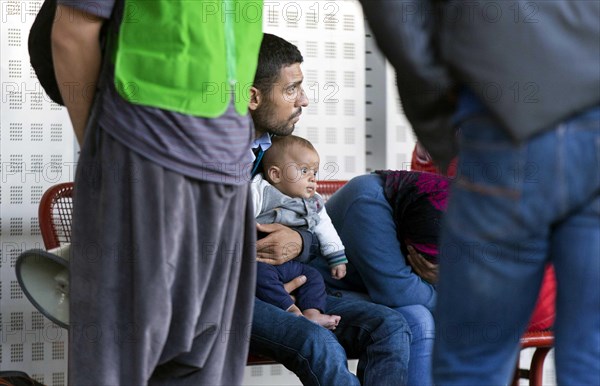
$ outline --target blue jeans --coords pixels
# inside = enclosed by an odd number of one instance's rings
[[[388,308],[365,301],[327,296],[327,312],[341,316],[341,321],[335,331],[327,330],[303,317],[299,317],[256,298],[255,304],[250,347],[250,353],[267,356],[281,363],[296,374],[304,385],[336,386],[369,385],[377,386],[386,385],[402,385],[406,383],[409,354],[410,331],[404,318],[398,313]],[[347,357],[359,359],[356,377],[347,368]]]
[[[555,355],[558,385],[600,385],[600,108],[595,107],[519,145],[515,145],[496,121],[485,114],[470,118],[461,125],[459,163],[459,176],[454,183],[442,233],[438,301],[436,308],[436,338],[434,350],[434,381],[441,385],[499,385],[508,383],[519,351],[519,338],[524,332],[535,303],[546,263],[551,260],[556,267],[557,287],[557,318],[555,324]]]
[[[433,317],[430,311],[422,305],[411,305],[391,308],[400,313],[404,318],[410,330],[410,352],[406,385],[415,386],[428,386],[433,385],[432,372],[431,364],[435,329],[435,325]],[[346,299],[361,299],[372,302],[368,295],[364,293],[341,290],[336,293]]]
[[[436,302],[436,290],[414,273],[402,254],[391,207],[384,194],[383,187],[383,179],[378,175],[372,174],[355,177],[333,195],[326,204],[327,210],[344,244],[349,262],[347,266],[347,276],[342,280],[331,279],[328,266],[319,258],[310,263],[321,272],[328,287],[334,291],[340,290],[344,297],[360,297],[389,307],[399,312],[407,321],[411,330],[410,356],[407,385],[432,386],[431,363],[435,325],[431,312]]]

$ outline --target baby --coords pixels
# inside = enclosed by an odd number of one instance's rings
[[[310,142],[300,137],[290,135],[279,137],[273,137],[271,147],[264,153],[262,173],[254,177],[251,185],[256,218],[258,223],[278,223],[292,227],[304,227],[313,232],[319,240],[321,256],[327,260],[333,277],[339,280],[345,276],[347,261],[343,245],[325,209],[323,199],[316,191],[316,176],[320,161],[318,153]],[[326,328],[333,330],[339,324],[340,316],[325,314],[326,295],[324,282],[320,273],[313,268],[295,261],[290,261],[278,266],[258,262],[256,295],[261,299],[294,314],[301,315]],[[308,281],[297,290],[297,306],[282,285],[300,275],[305,275]]]

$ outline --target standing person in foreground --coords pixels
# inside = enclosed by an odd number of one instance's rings
[[[326,308],[329,314],[342,316],[335,331],[327,330],[305,318],[301,318],[263,301],[255,299],[250,348],[251,353],[267,356],[281,363],[296,373],[304,385],[354,385],[393,386],[406,384],[411,333],[403,317],[398,313],[386,307],[361,300],[354,300],[327,295]],[[303,58],[296,46],[272,34],[264,34],[254,86],[251,90],[250,109],[256,130],[254,147],[259,149],[258,156],[271,145],[270,134],[285,136],[291,134],[303,108],[309,104],[302,88],[303,75],[300,68]],[[257,242],[258,260],[265,263],[279,265],[297,256],[297,261],[307,261],[312,239],[310,232],[300,230],[302,236],[296,231],[279,224],[262,224],[257,229],[269,234]],[[356,376],[347,369],[347,357],[359,358]]]
[[[53,54],[58,83],[82,149],[76,176],[73,219],[73,256],[70,262],[71,283],[69,385],[235,385],[241,383],[249,339],[247,327],[251,319],[255,278],[254,254],[255,228],[247,181],[241,173],[252,138],[246,99],[232,91],[252,81],[262,34],[262,21],[235,20],[219,11],[211,18],[203,14],[200,2],[149,1],[145,2],[76,2],[59,0],[52,36]],[[116,48],[104,54],[112,58],[101,71],[100,30],[105,20],[111,18],[108,38]],[[226,99],[207,90],[206,84],[230,85]],[[95,96],[88,93],[100,81],[101,87]],[[136,15],[135,23],[126,18]]]
[[[434,357],[434,381],[440,385],[507,385],[519,350],[519,339],[527,326],[548,260],[554,264],[558,290],[555,329],[557,383],[567,385],[600,385],[600,22],[600,1],[492,2],[405,2],[364,0],[363,7],[380,47],[396,69],[400,97],[419,140],[444,170],[453,155],[454,126],[460,126],[458,173],[453,186],[441,238],[440,274]],[[432,11],[433,3],[441,7],[439,14]],[[491,95],[487,86],[495,87],[498,92]]]

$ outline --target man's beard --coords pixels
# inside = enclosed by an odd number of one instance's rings
[[[284,136],[290,135],[295,130],[295,125],[291,124],[290,121],[301,114],[301,108],[294,114],[286,120],[282,122],[276,122],[274,119],[276,109],[270,101],[264,101],[261,107],[260,107],[252,113],[252,117],[255,127],[260,131],[269,133],[273,135]]]

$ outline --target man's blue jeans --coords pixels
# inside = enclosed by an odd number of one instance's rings
[[[514,144],[497,122],[488,115],[473,116],[461,125],[459,163],[459,177],[454,181],[442,235],[434,352],[434,382],[440,385],[499,385],[508,383],[519,351],[519,339],[525,330],[536,300],[546,263],[550,261],[555,265],[557,281],[557,316],[555,324],[555,356],[558,383],[566,385],[600,385],[600,108],[595,107],[519,145]]]
[[[433,385],[431,364],[433,347],[435,325],[433,317],[430,311],[423,305],[418,304],[414,305],[391,307],[394,310],[400,313],[406,321],[410,330],[410,353],[407,373],[408,375],[405,383],[396,383],[397,386],[405,384],[409,386],[428,386]],[[373,303],[373,300],[365,293],[343,290],[335,291],[347,299],[362,299]]]
[[[327,296],[327,309],[329,313],[341,316],[341,321],[335,331],[328,330],[304,318],[282,310],[257,298],[255,302],[250,349],[251,353],[267,356],[281,363],[287,368],[296,373],[304,385],[337,386],[368,385],[378,386],[393,385],[402,385],[406,383],[409,356],[410,330],[404,318],[398,313],[386,307],[361,300]],[[347,357],[359,358],[356,377],[347,368]]]

